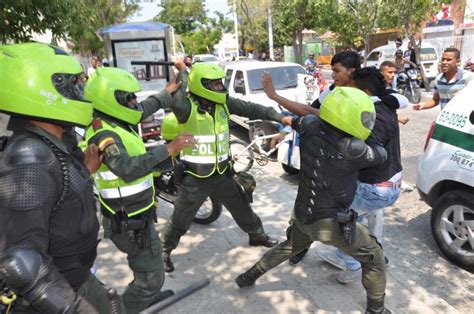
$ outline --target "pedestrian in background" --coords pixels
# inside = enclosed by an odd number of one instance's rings
[[[441,111],[445,107],[448,102],[453,98],[458,91],[462,89],[470,82],[474,80],[474,73],[458,68],[458,64],[460,63],[460,51],[456,48],[446,48],[442,54],[441,65],[441,73],[436,77],[433,92],[433,96],[430,100],[413,105],[413,110],[421,110],[430,109],[440,104]]]

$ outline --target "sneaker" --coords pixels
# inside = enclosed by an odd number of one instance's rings
[[[402,180],[400,189],[402,193],[405,192],[410,192],[414,190],[414,187]]]
[[[346,268],[344,260],[336,254],[336,250],[338,250],[334,247],[330,247],[326,248],[316,249],[316,252],[318,256],[326,262],[332,265],[337,268],[341,269],[342,270],[346,270]]]
[[[347,270],[338,275],[337,280],[340,283],[345,284],[350,283],[355,281],[360,280],[362,272],[360,267],[359,269],[355,270]]]

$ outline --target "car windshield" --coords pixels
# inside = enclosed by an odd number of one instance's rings
[[[214,56],[203,56],[199,58],[199,61],[206,62],[214,61],[218,61],[218,59]]]
[[[420,53],[420,60],[423,61],[436,61],[437,59],[437,57],[435,49],[430,47],[431,48],[421,48]]]
[[[272,79],[275,89],[278,90],[297,87],[298,79],[297,73],[305,74],[304,68],[297,66],[282,66],[284,67],[267,68],[251,70],[247,72],[248,77],[248,81],[250,92],[262,91],[263,89],[261,80],[264,71],[268,71],[272,77]]]

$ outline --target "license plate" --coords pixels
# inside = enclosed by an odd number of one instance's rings
[[[423,65],[425,69],[429,69],[433,64],[434,63],[424,63]]]

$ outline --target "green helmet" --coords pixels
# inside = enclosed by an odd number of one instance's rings
[[[164,119],[161,126],[161,135],[164,140],[172,141],[178,134],[179,132],[179,124],[174,113],[169,113]]]
[[[364,92],[356,88],[348,87],[336,87],[333,91],[326,96],[320,108],[320,118],[335,127],[361,140],[365,141],[369,136],[374,126],[376,114],[373,102],[369,96]]]
[[[77,84],[79,75],[83,72],[81,65],[71,56],[56,46],[33,42],[0,46],[0,110],[13,116],[17,116],[34,120],[41,120],[55,122],[69,126],[76,125],[84,127],[88,125],[92,118],[92,104],[84,99],[81,91]]]
[[[225,73],[223,69],[218,65],[211,63],[202,62],[194,64],[189,75],[188,89],[191,93],[210,101],[219,104],[224,104],[227,99],[228,91],[224,86],[224,90],[220,91],[215,91],[210,88],[210,82],[216,80],[223,80],[225,77]]]
[[[102,67],[97,69],[87,82],[84,91],[86,98],[92,101],[94,109],[105,114],[132,125],[137,125],[140,121],[143,113],[137,108],[128,107],[128,102],[132,97],[136,97],[133,93],[140,91],[140,85],[136,78],[130,73],[122,69],[107,67]]]

